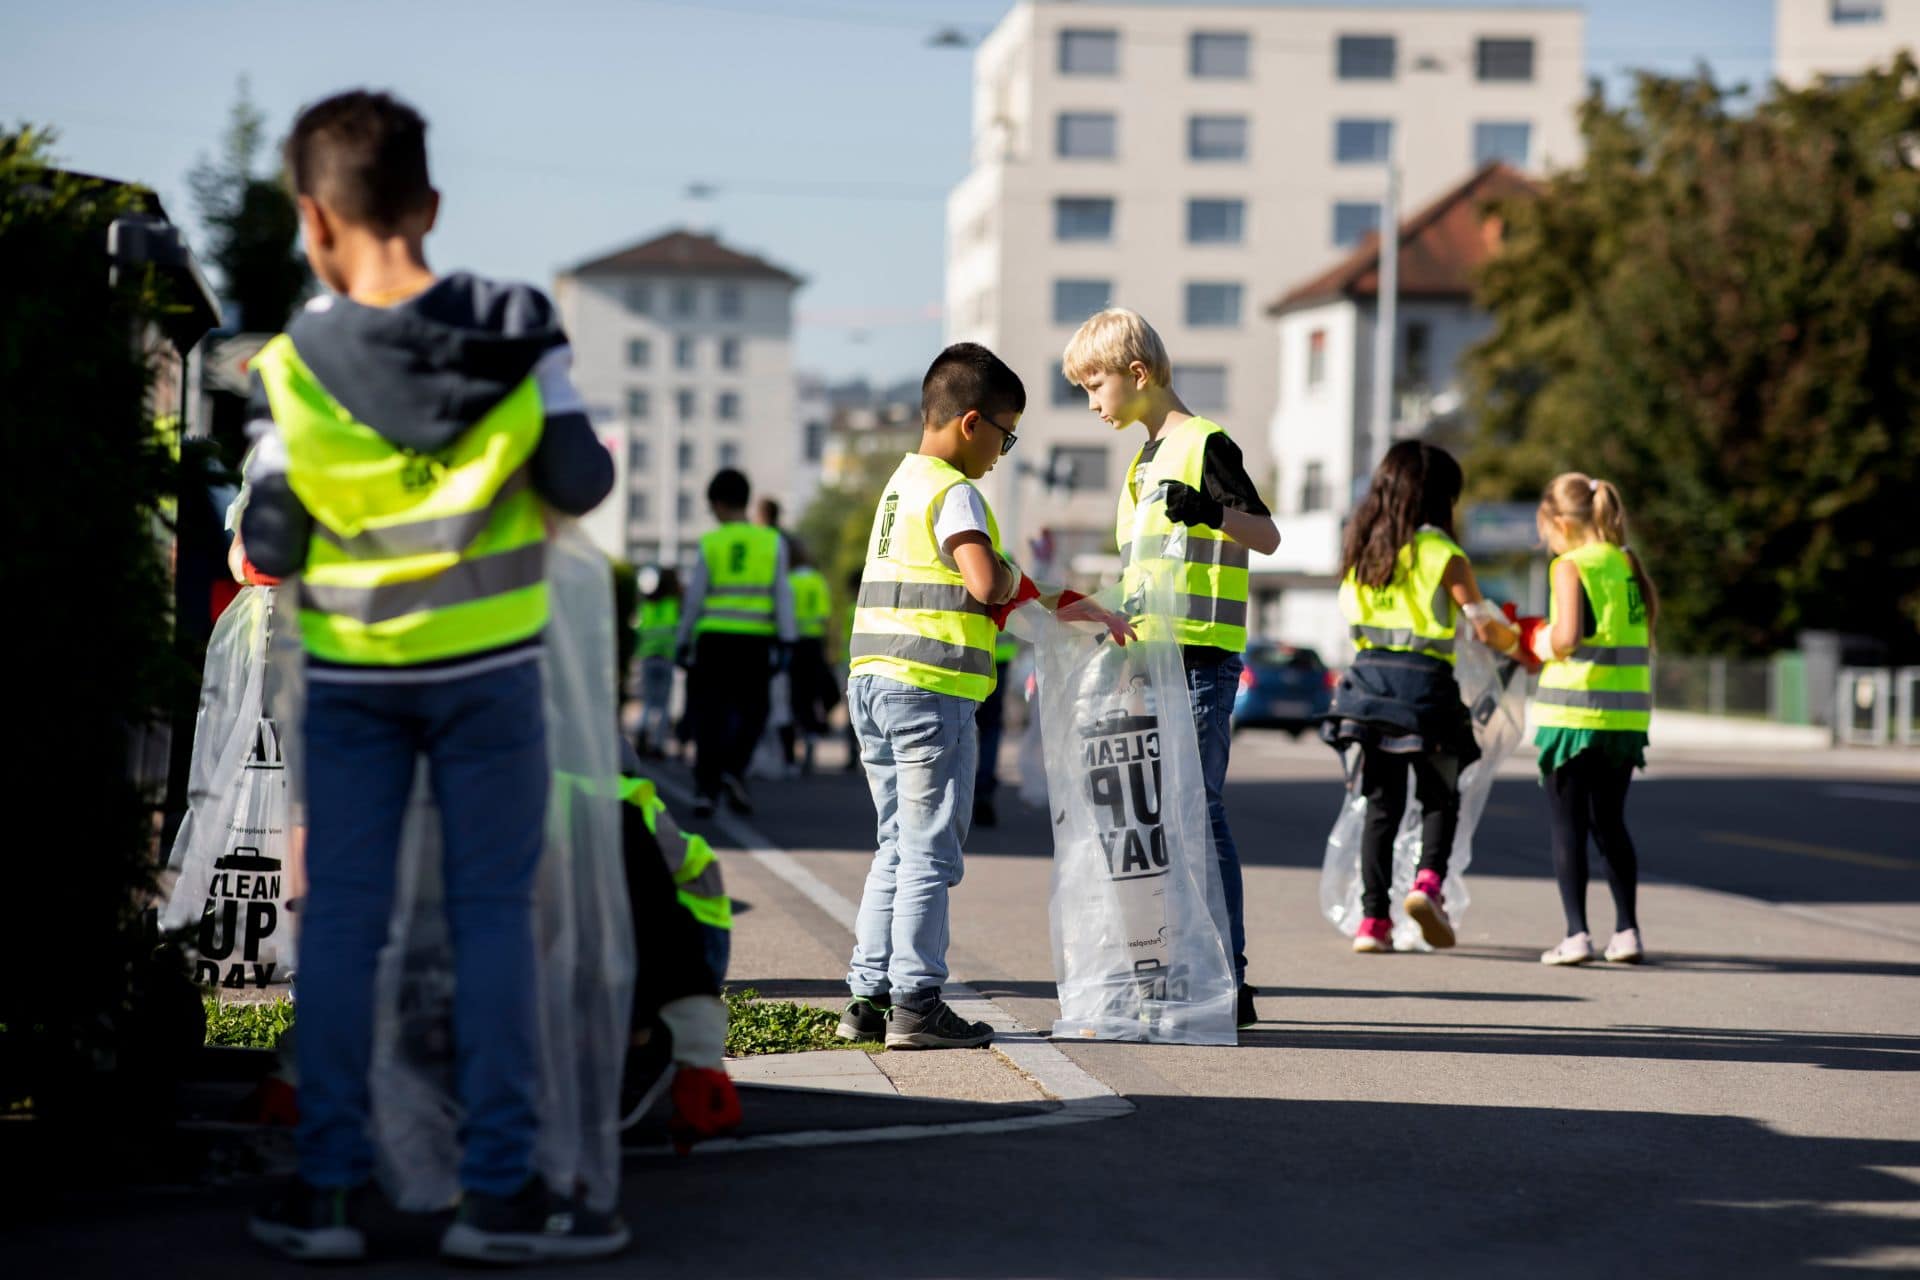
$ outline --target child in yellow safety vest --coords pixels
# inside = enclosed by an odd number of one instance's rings
[[[669,736],[671,705],[676,667],[674,659],[681,613],[681,589],[677,570],[670,566],[658,568],[654,586],[640,602],[636,624],[640,679],[641,720],[636,735],[636,746],[641,758],[658,758],[664,755]]]
[[[1530,619],[1522,643],[1544,664],[1533,710],[1540,769],[1549,800],[1556,871],[1568,935],[1540,958],[1548,965],[1582,964],[1594,957],[1585,911],[1588,870],[1586,847],[1589,832],[1608,864],[1617,928],[1603,955],[1609,962],[1638,963],[1645,955],[1637,924],[1637,856],[1624,821],[1624,806],[1633,768],[1643,767],[1652,705],[1650,657],[1657,602],[1654,588],[1637,556],[1626,547],[1625,515],[1620,495],[1610,482],[1568,472],[1547,485],[1537,516],[1540,533],[1555,557],[1550,569],[1551,604],[1547,620]]]
[[[1458,826],[1460,774],[1480,753],[1455,675],[1455,635],[1463,613],[1479,639],[1502,652],[1515,648],[1519,637],[1483,598],[1467,557],[1453,537],[1453,515],[1464,477],[1450,453],[1420,441],[1404,441],[1388,449],[1346,531],[1338,600],[1357,653],[1337,685],[1323,737],[1338,749],[1358,748],[1358,789],[1368,802],[1360,849],[1363,918],[1352,944],[1357,953],[1393,951],[1390,905],[1393,845],[1407,805],[1409,773],[1422,816],[1421,854],[1414,882],[1402,905],[1431,947],[1452,947],[1455,937],[1442,892]]]

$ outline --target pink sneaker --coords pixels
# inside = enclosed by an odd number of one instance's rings
[[[1418,872],[1412,889],[1405,899],[1403,905],[1409,916],[1420,926],[1424,940],[1435,949],[1449,948],[1455,944],[1456,934],[1445,911],[1441,879],[1435,871],[1427,869]]]
[[[1386,918],[1367,917],[1363,919],[1353,941],[1352,948],[1356,953],[1391,953],[1394,949],[1391,938],[1392,928],[1390,920]]]

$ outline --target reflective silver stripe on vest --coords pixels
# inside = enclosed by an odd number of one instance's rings
[[[302,606],[370,625],[426,611],[441,609],[505,594],[544,583],[546,562],[544,541],[505,552],[461,561],[434,576],[364,588],[300,581]]]
[[[424,554],[462,551],[486,530],[500,507],[529,486],[525,468],[510,474],[489,504],[479,510],[362,530],[353,536],[342,535],[315,520],[315,534],[357,560],[392,559]]]
[[[1248,611],[1248,603],[1207,596],[1183,595],[1182,615],[1186,620],[1241,628],[1245,628]]]
[[[1230,568],[1247,568],[1250,562],[1250,553],[1246,547],[1229,539],[1195,538],[1188,535],[1183,557],[1186,563],[1194,564],[1217,565]],[[1138,540],[1142,559],[1162,559],[1171,535],[1149,535]],[[1130,542],[1120,550],[1123,569],[1134,557],[1134,543]]]
[[[703,605],[700,617],[704,619],[719,619],[759,623],[765,623],[771,626],[775,624],[775,618],[770,608],[764,609],[716,608]]]
[[[885,657],[908,661],[964,675],[991,676],[995,665],[992,650],[974,648],[916,635],[899,635],[855,632],[849,646],[850,658]]]
[[[989,607],[975,599],[963,585],[885,581],[862,582],[856,605],[861,608],[894,608],[990,615]]]
[[[1416,635],[1412,630],[1372,627],[1355,624],[1350,626],[1350,637],[1356,642],[1363,642],[1376,647],[1431,654],[1452,654],[1455,650],[1454,638],[1437,638]]]
[[[724,888],[717,859],[706,865],[698,876],[684,883],[676,882],[676,888],[680,891],[705,899],[718,899],[724,895]]]
[[[1648,646],[1607,646],[1582,643],[1565,661],[1589,663],[1600,666],[1644,666],[1648,664],[1650,651]]]
[[[1652,711],[1652,696],[1650,692],[1630,691],[1610,691],[1543,687],[1537,689],[1536,700],[1541,704],[1606,711]]]

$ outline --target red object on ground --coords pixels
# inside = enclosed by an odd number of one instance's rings
[[[1039,598],[1040,592],[1032,580],[1023,573],[1019,586],[1013,599],[1005,604],[991,609],[990,613],[998,629],[1004,630],[1008,619],[1012,612],[1027,601]]]
[[[682,1065],[677,1069],[671,1089],[672,1111],[669,1121],[669,1134],[676,1151],[686,1155],[695,1143],[721,1136],[739,1126],[742,1121],[742,1110],[737,1092],[731,1080],[723,1070]]]

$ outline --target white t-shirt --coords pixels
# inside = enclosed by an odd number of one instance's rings
[[[945,494],[933,524],[933,531],[941,562],[950,569],[957,569],[957,565],[948,548],[948,543],[957,535],[972,532],[988,535],[986,506],[980,494],[971,484],[955,483]]]

